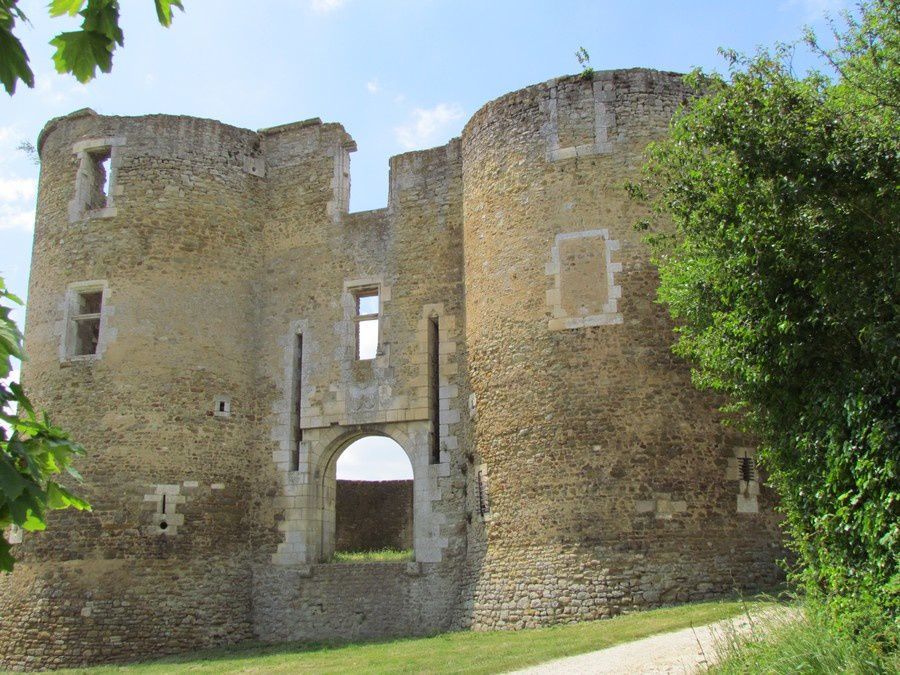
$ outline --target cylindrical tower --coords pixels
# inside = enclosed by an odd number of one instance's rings
[[[485,528],[470,527],[470,596],[464,603],[476,628],[517,627],[601,617],[627,608],[709,597],[770,582],[777,577],[773,544],[777,538],[770,494],[760,493],[752,447],[742,438],[719,427],[714,399],[691,388],[688,366],[671,355],[672,331],[663,308],[654,302],[657,281],[647,250],[633,226],[641,214],[626,196],[625,183],[637,177],[646,143],[665,134],[670,119],[687,94],[678,74],[629,69],[554,80],[509,94],[483,106],[463,132],[463,196],[467,342],[473,398],[475,459],[489,506]]]
[[[252,281],[256,272],[258,219],[254,210],[259,148],[257,134],[208,120],[163,116],[133,118],[101,117],[88,109],[50,122],[40,137],[41,174],[27,322],[24,380],[34,403],[87,448],[88,456],[78,464],[86,482],[75,489],[92,503],[92,513],[56,512],[46,533],[29,537],[16,549],[16,572],[0,579],[0,661],[5,667],[29,668],[132,659],[250,637],[248,485],[249,441],[257,435],[253,369],[255,310]]]

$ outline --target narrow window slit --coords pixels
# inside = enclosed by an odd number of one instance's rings
[[[487,491],[487,487],[483,473],[480,469],[477,473],[476,482],[477,495],[479,511],[480,515],[483,517],[489,513],[489,507]]]
[[[430,456],[432,465],[440,463],[440,387],[439,338],[439,317],[432,317],[428,323],[429,392],[430,430]]]
[[[752,481],[756,480],[756,471],[755,462],[752,457],[744,456],[739,459],[741,480],[748,483]]]
[[[161,513],[162,517],[159,522],[158,526],[160,530],[166,530],[168,527],[168,523],[166,519],[167,513],[167,497],[163,493],[161,503]]]
[[[298,471],[300,463],[300,450],[303,439],[302,419],[301,415],[302,401],[302,385],[303,339],[302,334],[297,334],[295,349],[294,376],[294,398],[293,421],[294,421],[292,439],[289,471]]]

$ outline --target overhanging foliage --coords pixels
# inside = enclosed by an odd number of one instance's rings
[[[21,333],[10,317],[10,307],[0,304],[0,423],[0,452],[0,571],[10,571],[14,563],[8,538],[10,526],[17,526],[28,532],[46,529],[46,511],[71,507],[81,510],[90,509],[89,504],[52,479],[53,474],[66,471],[79,481],[80,477],[71,463],[74,457],[84,453],[83,448],[69,439],[67,433],[51,424],[46,416],[38,417],[19,383],[13,381],[7,382],[12,370],[12,358],[24,359]],[[0,277],[0,300],[21,304],[17,298],[8,292]]]

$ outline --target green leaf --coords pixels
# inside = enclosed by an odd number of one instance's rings
[[[47,508],[56,510],[72,507],[78,510],[91,510],[90,504],[86,501],[74,495],[57,483],[50,481],[47,485]]]
[[[170,26],[173,18],[172,7],[176,7],[183,11],[183,8],[181,0],[155,0],[157,16],[160,24],[166,27]]]
[[[70,16],[75,16],[81,9],[84,4],[85,0],[52,0],[49,7],[49,12],[51,17],[58,17],[67,14]]]
[[[114,41],[102,34],[93,32],[76,31],[61,33],[49,43],[57,48],[53,58],[58,72],[63,73],[70,72],[83,84],[95,77],[95,71],[98,66],[102,72],[110,72],[112,65],[112,51],[115,45]]]
[[[34,75],[28,64],[28,57],[20,41],[14,36],[9,28],[0,27],[0,80],[8,94],[12,95],[15,91],[17,81],[21,80],[29,87],[34,87]]]
[[[119,15],[118,2],[106,0],[89,0],[88,6],[82,13],[84,20],[82,24],[82,31],[101,34],[120,45],[124,45],[124,35],[119,26]]]
[[[22,529],[29,532],[44,531],[46,528],[46,523],[43,516],[31,510],[28,510],[24,519],[18,523]]]
[[[13,570],[14,560],[10,553],[11,546],[4,536],[0,536],[0,571],[9,572]]]
[[[0,493],[8,500],[12,502],[18,498],[32,483],[23,477],[16,469],[11,462],[8,456],[4,454],[0,454]]]

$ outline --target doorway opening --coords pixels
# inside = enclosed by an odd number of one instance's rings
[[[334,553],[331,559],[335,562],[409,561],[414,560],[413,545],[413,469],[407,454],[399,444],[389,437],[373,435],[360,438],[347,445],[336,460]]]

